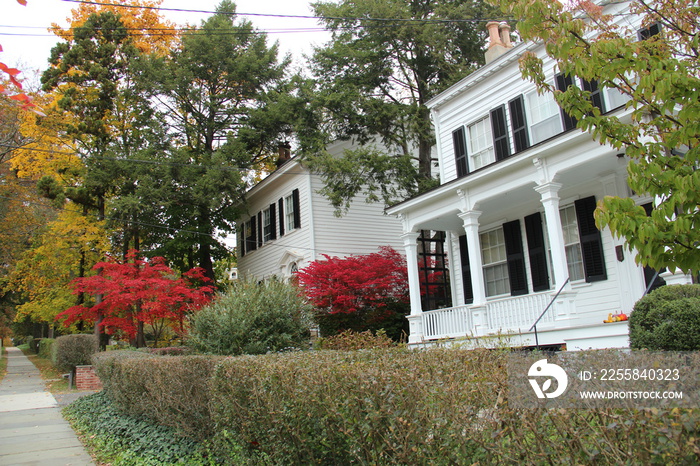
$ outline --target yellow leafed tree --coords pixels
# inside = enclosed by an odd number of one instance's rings
[[[67,19],[72,27],[63,30],[57,23],[52,23],[51,32],[69,42],[73,37],[72,28],[80,27],[92,13],[109,11],[119,15],[122,22],[129,30],[132,35],[134,44],[141,53],[153,53],[159,55],[166,55],[169,51],[178,37],[178,33],[175,24],[162,18],[158,12],[158,8],[162,2],[161,0],[136,0],[130,1],[128,6],[119,0],[103,0],[99,5],[86,3],[81,3],[77,8],[73,9],[71,17]]]

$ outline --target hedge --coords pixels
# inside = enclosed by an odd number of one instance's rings
[[[700,457],[700,409],[649,410],[512,408],[507,401],[506,388],[505,351],[445,349],[411,350],[400,348],[347,351],[312,351],[223,358],[147,356],[98,357],[98,374],[120,380],[104,380],[107,395],[124,411],[176,428],[179,435],[189,436],[207,444],[220,464],[240,463],[241,452],[253,464],[431,464],[697,464]]]
[[[52,362],[59,370],[68,371],[73,371],[77,365],[90,365],[92,356],[97,353],[99,349],[98,340],[96,336],[91,334],[74,334],[58,337],[52,345]]]
[[[164,426],[176,428],[182,435],[199,440],[210,437],[213,431],[213,425],[210,417],[209,406],[210,391],[208,384],[219,358],[202,356],[156,356],[138,351],[113,351],[95,358],[97,374],[103,382],[104,390],[113,402],[118,410],[133,417],[146,418]]]

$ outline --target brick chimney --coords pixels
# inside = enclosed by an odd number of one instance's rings
[[[510,39],[510,26],[505,22],[490,21],[486,25],[489,35],[489,44],[486,52],[485,53],[486,64],[491,62],[511,49],[513,46]]]
[[[291,159],[291,145],[287,142],[281,142],[278,146],[278,154],[277,167],[279,167],[289,160]]]

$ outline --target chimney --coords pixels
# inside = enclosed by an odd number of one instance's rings
[[[510,26],[505,22],[490,21],[486,25],[489,35],[489,44],[486,52],[485,53],[486,64],[490,63],[513,47],[510,38]]]
[[[287,142],[281,142],[278,146],[278,159],[276,164],[278,168],[279,167],[289,160],[291,159],[291,145]]]

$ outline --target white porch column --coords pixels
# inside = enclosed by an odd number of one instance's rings
[[[462,219],[464,228],[466,235],[473,292],[474,296],[473,305],[478,306],[482,305],[486,302],[485,285],[483,274],[483,265],[479,237],[479,224],[478,219],[482,212],[473,210],[457,214]]]
[[[483,264],[479,236],[479,224],[478,220],[482,212],[480,211],[471,210],[457,214],[463,220],[463,225],[466,235],[473,295],[473,304],[470,308],[472,316],[472,331],[474,336],[479,336],[487,334],[489,330],[486,302],[485,285],[483,273]]]
[[[417,241],[421,233],[411,232],[406,232],[401,237],[403,241],[406,254],[411,312],[408,317],[410,329],[409,332],[409,343],[418,343],[423,340],[422,317],[422,311],[418,262]]]
[[[547,233],[551,250],[551,256],[554,279],[554,287],[557,291],[564,283],[568,276],[568,268],[566,258],[565,246],[559,210],[559,199],[558,192],[562,187],[561,183],[550,182],[536,186],[535,189],[541,196],[541,202],[544,208],[547,228]],[[565,288],[565,290],[570,290],[570,282]]]

